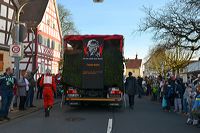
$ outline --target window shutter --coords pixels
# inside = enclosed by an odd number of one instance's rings
[[[3,71],[3,54],[0,54],[0,71]]]

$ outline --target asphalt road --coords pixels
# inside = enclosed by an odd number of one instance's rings
[[[195,127],[186,125],[186,117],[173,113],[167,113],[162,111],[158,103],[152,102],[146,99],[136,99],[136,104],[134,110],[126,109],[121,109],[119,110],[111,108],[103,107],[98,107],[92,106],[81,108],[71,108],[65,106],[62,110],[58,105],[53,108],[50,118],[44,118],[44,113],[42,110],[9,122],[4,124],[0,125],[0,133],[170,133],[200,133],[200,129]],[[108,132],[108,122],[112,127],[112,132]]]

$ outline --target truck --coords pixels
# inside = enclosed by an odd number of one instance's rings
[[[122,35],[68,35],[64,37],[64,58],[62,76],[62,81],[64,85],[65,91],[65,101],[69,106],[84,105],[90,103],[100,103],[111,106],[116,106],[120,107],[123,103],[124,81],[124,62],[123,64],[124,59],[123,55],[124,51],[124,39]]]

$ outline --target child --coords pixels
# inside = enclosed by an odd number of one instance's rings
[[[200,127],[200,121],[199,123],[200,117],[200,85],[198,85],[197,88],[196,97],[194,101],[194,104],[193,104],[190,117],[188,119],[187,123],[189,124],[198,125],[196,126]]]
[[[152,87],[152,92],[153,96],[152,94],[152,99],[153,101],[157,101],[158,89],[158,85],[156,81],[155,81]]]

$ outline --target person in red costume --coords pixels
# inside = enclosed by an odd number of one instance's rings
[[[56,86],[55,79],[51,74],[51,70],[47,69],[46,72],[46,73],[42,78],[40,82],[40,86],[44,87],[43,88],[43,92],[44,104],[45,113],[45,117],[49,117],[50,113],[50,109],[51,109],[54,103],[54,93],[56,90]]]

